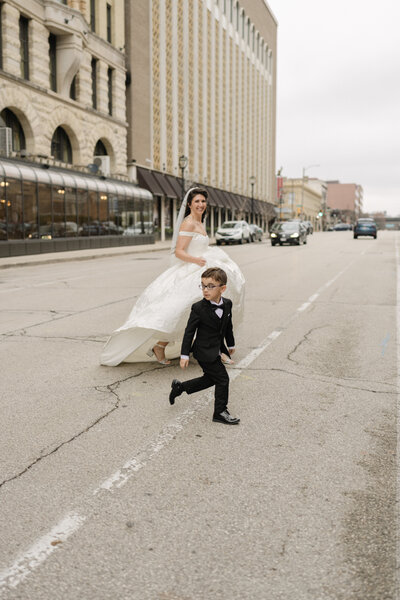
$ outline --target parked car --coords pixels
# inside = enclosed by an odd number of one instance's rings
[[[289,221],[280,223],[271,229],[270,233],[271,245],[274,246],[277,244],[281,245],[285,243],[298,245],[307,243],[307,233],[305,228],[302,223],[295,221]]]
[[[126,228],[123,233],[123,236],[132,236],[144,234],[149,234],[153,233],[153,223],[151,222],[145,222],[141,223],[138,223],[129,227]]]
[[[355,240],[360,236],[372,236],[375,240],[377,237],[377,226],[375,222],[372,218],[361,218],[356,221],[353,236]]]
[[[307,234],[313,234],[313,227],[311,222],[309,221],[303,221],[303,223],[307,230]]]
[[[253,242],[257,241],[257,240],[261,242],[262,240],[263,234],[263,230],[258,225],[254,224],[250,224],[249,226],[251,234],[251,241]]]
[[[346,231],[351,230],[351,225],[347,223],[344,223],[340,222],[335,225],[333,229],[335,231]]]
[[[237,243],[241,244],[245,241],[250,244],[251,240],[251,233],[249,225],[246,221],[225,221],[217,230],[215,236],[217,245],[233,243]]]

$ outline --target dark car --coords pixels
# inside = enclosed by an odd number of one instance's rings
[[[354,227],[354,231],[353,236],[355,240],[360,236],[372,236],[375,240],[377,237],[377,227],[375,221],[371,218],[361,218],[357,220],[357,221]]]
[[[280,223],[272,228],[270,233],[271,245],[275,246],[277,244],[281,245],[285,243],[298,245],[307,243],[307,233],[305,228],[302,223],[294,221],[289,221],[287,222]]]
[[[263,230],[258,225],[254,224],[250,224],[249,226],[251,234],[251,241],[253,242],[258,241],[262,241],[263,234]]]

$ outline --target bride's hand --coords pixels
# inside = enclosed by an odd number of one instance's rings
[[[206,264],[206,260],[204,258],[200,257],[197,257],[194,262],[200,266],[200,267],[204,267]]]

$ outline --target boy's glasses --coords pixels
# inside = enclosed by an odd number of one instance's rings
[[[216,288],[217,287],[222,287],[223,284],[216,285],[210,284],[205,285],[201,283],[200,285],[199,283],[199,288],[203,290],[207,289],[208,290],[212,290]]]

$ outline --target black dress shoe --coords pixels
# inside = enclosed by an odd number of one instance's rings
[[[213,415],[213,421],[231,425],[237,424],[241,421],[240,420],[239,418],[232,417],[226,409],[225,411],[221,412],[223,413]]]
[[[171,387],[171,391],[169,397],[169,401],[172,406],[175,402],[175,398],[183,393],[183,388],[182,384],[179,380],[175,379],[172,382]]]

